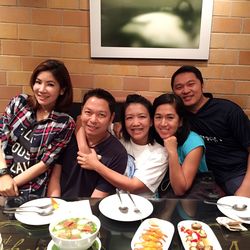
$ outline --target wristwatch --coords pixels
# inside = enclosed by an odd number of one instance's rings
[[[0,168],[0,177],[8,174],[9,175],[10,175],[10,171],[9,168],[5,167],[7,168]]]

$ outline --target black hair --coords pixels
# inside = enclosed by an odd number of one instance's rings
[[[185,65],[181,67],[172,75],[171,82],[171,87],[173,90],[173,86],[176,76],[182,73],[190,72],[195,74],[196,78],[200,80],[200,81],[202,85],[204,81],[203,80],[202,74],[199,69],[193,66],[189,65]]]
[[[96,97],[100,99],[105,99],[103,100],[107,101],[111,114],[112,115],[114,113],[115,109],[116,101],[112,94],[109,92],[101,88],[94,88],[96,89],[92,89],[86,92],[83,98],[82,103],[82,107],[84,106],[88,99],[92,97]]]
[[[125,114],[126,110],[130,104],[140,104],[144,106],[147,110],[149,114],[151,121],[153,121],[153,113],[152,104],[149,100],[142,96],[137,94],[130,94],[132,95],[128,95],[124,104],[121,111],[121,115],[122,131],[123,137],[125,141],[129,141],[131,137],[127,131],[125,123]],[[147,143],[154,145],[154,135],[153,126],[151,126],[149,130],[148,139]]]
[[[69,73],[66,67],[63,62],[55,59],[49,59],[40,63],[34,70],[31,76],[30,81],[30,85],[32,89],[36,81],[37,77],[40,73],[45,71],[49,71],[58,82],[60,86],[60,88],[64,90],[63,94],[59,96],[56,102],[54,109],[58,111],[62,111],[65,112],[69,110],[69,108],[73,101],[73,90],[71,81]],[[31,101],[31,105],[37,108],[38,108],[38,104],[34,97],[33,97]]]
[[[181,120],[182,120],[182,126],[178,128],[178,129],[175,136],[176,136],[177,140],[179,146],[183,144],[187,138],[190,132],[190,128],[186,113],[186,110],[184,104],[182,100],[179,96],[177,96],[172,93],[166,93],[161,95],[156,98],[155,99],[153,103],[153,115],[155,115],[156,110],[158,106],[165,104],[169,104],[173,106],[175,108],[176,112]],[[163,145],[163,140],[159,135],[154,128],[155,137],[156,141],[162,145]]]

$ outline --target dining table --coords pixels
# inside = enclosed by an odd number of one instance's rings
[[[157,218],[171,222],[174,227],[174,232],[169,249],[176,250],[184,249],[181,239],[178,233],[177,227],[178,223],[184,220],[191,220],[200,221],[207,224],[212,230],[216,236],[223,250],[246,250],[250,249],[250,223],[243,223],[248,231],[231,231],[217,222],[216,218],[225,216],[221,212],[216,205],[206,204],[203,200],[189,199],[150,198],[149,200],[153,206],[153,211],[147,218]],[[14,214],[6,214],[2,212],[7,200],[1,196],[2,200],[0,203],[0,233],[2,238],[3,250],[45,250],[51,240],[48,225],[28,225],[17,220]],[[132,221],[122,221],[118,219],[107,218],[100,210],[100,203],[103,199],[79,197],[66,200],[73,201],[88,200],[93,214],[98,217],[101,223],[101,227],[98,236],[101,242],[101,249],[106,250],[127,250],[131,249],[131,241],[136,231],[140,225],[146,218],[141,219]],[[110,212],[117,208],[110,204]]]

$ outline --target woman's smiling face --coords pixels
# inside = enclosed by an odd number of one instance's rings
[[[42,72],[38,74],[34,84],[33,87],[33,91],[36,99],[40,106],[45,109],[49,111],[51,111],[54,107],[59,96],[63,94],[65,90],[61,89],[60,85],[56,79],[54,77],[50,71],[42,71]]]
[[[175,107],[171,104],[162,104],[157,107],[154,117],[154,123],[155,129],[162,139],[165,139],[170,137],[171,136],[175,135],[178,129],[182,124],[182,122],[176,112]]]
[[[151,128],[152,122],[150,116],[150,115],[147,109],[144,105],[137,103],[133,103],[129,104],[125,111],[125,123],[126,129],[129,135],[130,135],[133,142],[140,145],[146,145],[148,141],[149,132],[150,126]]]

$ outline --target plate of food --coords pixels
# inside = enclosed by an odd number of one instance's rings
[[[165,250],[169,249],[172,239],[175,230],[173,224],[168,221],[156,218],[151,218],[144,220],[140,225],[135,234],[131,242],[131,248],[132,250],[141,249],[152,249]]]
[[[120,194],[123,204],[128,207],[126,213],[122,212],[119,208],[121,205],[119,198],[116,194],[108,196],[101,200],[99,204],[99,209],[102,214],[107,217],[114,220],[128,222],[140,220],[145,218],[149,216],[153,211],[153,206],[151,202],[145,198],[137,195],[131,194],[133,200],[140,211],[141,212],[135,212],[134,209],[134,205],[127,193],[122,193]]]
[[[92,246],[86,250],[101,250],[101,242],[99,238],[97,237],[94,242]],[[51,240],[48,245],[47,248],[47,250],[60,250],[55,244],[53,241],[54,240]]]
[[[56,198],[38,198],[40,199],[35,199],[27,202],[21,205],[20,207],[22,211],[18,212],[15,212],[15,215],[16,219],[22,223],[29,225],[46,225],[50,223],[54,215],[57,211],[57,210],[62,204],[66,204],[66,201]],[[35,211],[38,211],[39,207],[48,205],[51,204],[53,208],[53,212],[48,214],[49,215],[41,215]],[[23,211],[26,209],[27,207],[27,211]]]
[[[230,218],[241,222],[246,224],[250,224],[250,198],[238,196],[224,196],[217,201],[218,205],[217,204],[218,209],[226,216]],[[246,209],[242,210],[243,211],[238,211],[230,207],[231,206],[234,206],[236,203],[239,207],[240,206],[246,205]],[[227,204],[225,205],[219,205],[220,204]],[[226,206],[226,205],[230,205],[230,206]]]
[[[185,250],[201,249],[212,250],[222,250],[221,246],[217,238],[211,228],[207,224],[200,221],[192,220],[184,220],[179,222],[177,226],[179,235],[180,237]]]
[[[101,227],[101,223],[98,217],[94,215],[80,215],[77,211],[72,214],[62,214],[54,218],[51,222],[49,226],[49,231],[52,239],[55,245],[60,249],[70,250],[83,249],[89,249],[94,243],[99,233],[100,227]]]

